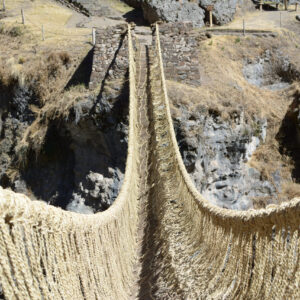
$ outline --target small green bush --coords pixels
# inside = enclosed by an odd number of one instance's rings
[[[19,64],[24,64],[25,62],[25,58],[24,57],[20,57],[18,61]]]
[[[9,35],[13,37],[17,37],[22,36],[24,32],[23,29],[19,26],[15,26],[11,28],[8,33],[9,33]]]
[[[241,41],[239,37],[238,36],[235,40],[236,45],[237,43],[241,43],[239,42]]]

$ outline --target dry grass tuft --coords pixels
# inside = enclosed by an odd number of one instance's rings
[[[299,184],[292,182],[285,182],[282,186],[282,194],[286,196],[288,200],[290,200],[297,197],[300,197],[300,184]]]

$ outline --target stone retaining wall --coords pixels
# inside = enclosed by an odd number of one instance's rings
[[[128,66],[128,55],[127,28],[127,24],[124,24],[113,27],[109,27],[105,29],[96,29],[96,44],[94,48],[93,64],[91,77],[89,85],[90,89],[94,89],[98,86],[102,84],[104,80],[108,77],[112,79],[122,77],[127,72]]]
[[[205,33],[194,32],[192,23],[178,23],[174,24],[168,23],[160,24],[160,36],[163,59],[166,79],[193,85],[200,85],[199,57],[198,54],[199,42],[207,38]],[[155,26],[153,29],[153,43],[155,43]]]
[[[166,79],[193,85],[200,85],[200,79],[198,51],[199,42],[207,38],[204,32],[194,32],[192,23],[187,22],[185,23],[179,23],[171,24],[165,23],[160,25],[160,35]],[[90,84],[90,89],[93,89],[100,85],[107,77],[112,78],[119,78],[125,73],[128,68],[128,54],[126,32],[127,34],[127,26],[122,24],[115,27],[110,27],[106,29],[96,29],[96,43],[94,51],[94,55],[92,72]],[[153,45],[155,42],[155,27],[153,27]]]
[[[198,51],[199,42],[207,38],[204,32],[194,32],[192,23],[179,23],[171,24],[165,23],[160,25],[160,35],[166,79],[193,85],[200,85],[200,77]],[[122,24],[115,27],[110,27],[106,29],[96,29],[96,43],[94,51],[94,55],[92,72],[90,84],[90,89],[94,89],[98,86],[109,76],[109,78],[121,78],[128,68],[128,57],[127,40],[126,36],[127,32],[127,25]],[[155,42],[156,37],[155,32],[155,27],[153,27],[153,45]]]

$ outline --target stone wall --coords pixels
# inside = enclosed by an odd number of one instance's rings
[[[166,79],[193,85],[200,85],[200,76],[198,50],[199,42],[207,38],[204,32],[194,32],[192,23],[186,22],[173,24],[165,23],[160,25],[160,33],[161,43]],[[90,89],[94,89],[108,79],[124,79],[128,68],[127,29],[127,25],[120,25],[104,29],[97,29],[96,34],[96,43],[94,51],[93,65],[90,85]],[[153,27],[153,45],[155,42],[156,36],[155,31],[155,27]]]
[[[122,24],[113,27],[109,27],[105,29],[96,29],[96,44],[94,48],[93,64],[91,77],[89,85],[90,89],[94,89],[98,86],[102,84],[103,82],[108,76],[112,79],[117,79],[124,76],[127,71],[128,67],[128,59],[127,30],[127,24]]]
[[[194,32],[192,23],[178,23],[174,24],[166,23],[160,25],[160,36],[164,67],[166,79],[193,85],[200,85],[199,59],[198,54],[199,42],[207,38],[205,33]],[[155,41],[155,27],[153,27],[153,44]]]

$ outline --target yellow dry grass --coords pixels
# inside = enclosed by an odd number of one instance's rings
[[[51,46],[62,49],[64,48],[68,49],[77,44],[86,44],[91,41],[91,30],[87,28],[67,28],[66,25],[74,12],[52,1],[42,0],[29,1],[13,0],[6,0],[7,13],[7,17],[0,21],[9,27],[14,26],[23,26],[20,9],[24,10],[25,19],[26,43],[27,48],[37,44],[44,47],[51,47]],[[45,41],[42,41],[42,25],[44,28]]]
[[[21,81],[26,77],[36,74],[48,64],[47,58],[56,53],[60,54],[66,52],[70,57],[70,66],[63,75],[64,79],[54,86],[62,86],[91,47],[91,30],[86,28],[67,28],[66,26],[73,13],[70,9],[64,7],[52,1],[44,0],[27,1],[15,0],[6,0],[6,15],[8,16],[1,20],[2,31],[0,31],[0,47],[1,51],[0,64],[6,71],[6,76],[11,76]],[[25,19],[25,25],[22,25],[21,12],[21,7],[24,11]],[[18,35],[13,37],[10,33],[17,28]],[[45,41],[42,40],[42,24],[44,28],[44,33]]]

